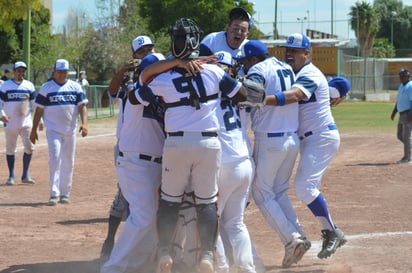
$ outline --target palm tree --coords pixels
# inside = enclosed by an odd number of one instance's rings
[[[360,48],[361,56],[365,57],[369,57],[371,53],[376,33],[378,32],[380,26],[379,23],[379,14],[373,6],[363,0],[362,2],[356,2],[355,5],[351,6],[351,11],[349,14],[351,17],[351,27],[355,32],[355,34],[358,40],[358,45]]]

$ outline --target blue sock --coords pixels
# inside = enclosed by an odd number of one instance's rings
[[[29,178],[28,172],[32,156],[32,154],[30,154],[24,153],[23,158],[23,170],[22,179],[24,179]]]
[[[6,155],[7,163],[9,171],[9,177],[13,177],[14,179],[14,171],[15,159],[15,155]]]
[[[329,213],[327,204],[325,199],[323,195],[319,193],[319,195],[313,202],[308,205],[308,207],[312,212],[318,219],[322,227],[322,229],[327,230],[334,230],[335,228],[333,222]]]

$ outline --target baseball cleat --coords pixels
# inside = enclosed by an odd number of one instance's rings
[[[202,254],[199,265],[199,273],[214,273],[214,256],[212,251],[204,251]]]
[[[50,206],[54,206],[57,205],[58,201],[59,201],[58,197],[51,197],[48,202],[49,207]]]
[[[294,239],[285,246],[285,254],[284,258],[282,262],[282,267],[286,268],[290,267],[293,263],[296,263],[300,261],[305,253],[310,249],[311,245],[310,241],[305,238],[297,238],[295,239]]]
[[[6,182],[5,184],[9,186],[14,185],[14,178],[13,177],[9,177]]]
[[[70,200],[68,196],[63,196],[65,195],[61,196],[60,197],[60,201],[58,201],[62,204],[69,204],[70,202]]]
[[[161,256],[159,259],[157,270],[156,272],[159,273],[171,273],[172,271],[173,261],[170,255],[168,254]]]
[[[340,247],[346,243],[347,241],[345,238],[344,234],[340,229],[336,228],[332,231],[328,230],[322,230],[322,239],[323,237],[322,249],[318,254],[318,258],[322,259],[330,257],[331,255],[335,253],[338,247]]]
[[[408,163],[412,163],[412,161],[406,158],[403,158],[395,163],[399,164]]]
[[[23,178],[21,181],[22,183],[27,184],[35,184],[35,180],[34,180],[30,177],[26,177],[28,178]]]

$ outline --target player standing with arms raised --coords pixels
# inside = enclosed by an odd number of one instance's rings
[[[292,103],[299,102],[299,123],[298,134],[301,140],[300,147],[300,159],[295,178],[295,193],[298,199],[302,201],[309,208],[320,223],[323,241],[321,250],[318,254],[319,259],[324,259],[335,253],[336,249],[346,243],[344,233],[336,227],[329,212],[327,202],[320,190],[321,180],[328,166],[338,150],[340,142],[340,137],[331,112],[329,87],[326,79],[322,72],[310,62],[310,52],[311,48],[309,39],[304,34],[294,33],[288,37],[285,45],[286,49],[285,57],[287,62],[293,69],[296,75],[296,80],[291,89],[276,93],[273,104],[280,106]]]
[[[43,117],[46,128],[46,134],[49,151],[50,198],[48,204],[54,206],[59,202],[65,204],[70,203],[70,195],[72,187],[72,182],[76,144],[76,134],[77,122],[79,114],[82,122],[79,131],[83,137],[87,136],[88,132],[87,100],[86,95],[80,85],[72,80],[68,79],[69,62],[64,59],[59,59],[55,61],[53,79],[43,84],[36,99],[36,109],[33,121],[33,127],[30,136],[31,143],[35,144],[38,139],[37,129],[41,118]]]
[[[34,145],[30,142],[30,133],[32,126],[32,122],[31,111],[34,109],[33,104],[36,97],[36,92],[33,84],[29,81],[24,79],[25,78],[27,66],[24,62],[19,61],[14,64],[14,77],[4,82],[0,89],[0,120],[3,121],[6,141],[6,158],[9,171],[9,177],[6,182],[6,185],[14,185],[14,173],[16,146],[19,134],[20,136],[24,147],[23,162],[23,170],[21,178],[21,183],[34,184],[35,182],[29,175],[29,168],[32,157],[32,153],[34,149]]]

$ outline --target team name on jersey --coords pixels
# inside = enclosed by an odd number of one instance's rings
[[[28,94],[27,93],[15,92],[8,92],[7,95],[7,99],[10,100],[25,100],[29,98]]]

